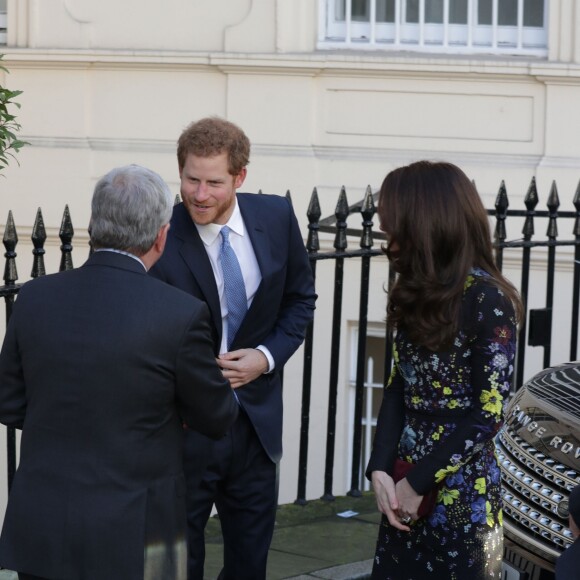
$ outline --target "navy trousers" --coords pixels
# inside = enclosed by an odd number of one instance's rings
[[[188,580],[203,580],[205,553],[204,530],[214,503],[220,520],[224,544],[224,563],[219,580],[258,580],[266,578],[266,564],[274,527],[277,499],[277,467],[266,454],[246,413],[242,409],[237,421],[222,439],[213,441],[194,431],[185,431],[185,470],[187,482],[188,550]]]

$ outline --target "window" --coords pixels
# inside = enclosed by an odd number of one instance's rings
[[[371,451],[379,412],[383,397],[384,384],[385,350],[386,343],[384,326],[372,325],[367,329],[365,374],[362,419],[362,442],[360,470],[360,489],[367,492],[370,488],[370,483],[364,475]],[[352,363],[350,371],[349,390],[349,417],[354,417],[356,386],[356,367],[358,335],[358,329],[353,329],[351,337],[351,344],[352,348],[351,357]],[[350,489],[351,479],[353,432],[352,420],[349,424],[348,440],[349,444],[349,463],[347,473],[346,488]]]
[[[320,0],[322,26],[319,37],[318,48],[353,48],[461,53],[528,54],[539,56],[547,56],[547,0]]]
[[[7,27],[7,0],[0,0],[0,45],[5,45],[7,42],[7,35],[6,31]]]

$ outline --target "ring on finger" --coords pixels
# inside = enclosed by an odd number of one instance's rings
[[[409,516],[404,517],[400,518],[401,523],[405,524],[409,524],[412,520],[413,519]]]

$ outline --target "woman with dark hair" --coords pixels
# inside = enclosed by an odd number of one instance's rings
[[[488,217],[474,185],[459,168],[451,164],[422,161],[389,172],[381,186],[378,207],[380,226],[387,236],[386,255],[398,275],[388,298],[387,321],[395,331],[393,371],[386,386],[366,476],[371,479],[382,516],[372,577],[380,580],[438,578],[448,580],[501,578],[502,544],[502,521],[499,466],[495,457],[493,439],[503,422],[503,404],[510,388],[515,354],[516,321],[523,309],[517,292],[494,265]]]

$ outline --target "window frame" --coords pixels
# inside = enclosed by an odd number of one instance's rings
[[[548,57],[548,30],[549,0],[543,0],[543,28],[523,26],[523,14],[524,0],[518,0],[518,24],[514,26],[499,25],[497,4],[503,0],[493,0],[493,24],[480,24],[475,22],[479,0],[468,0],[468,22],[464,24],[452,24],[448,22],[449,12],[449,0],[444,0],[444,14],[442,23],[413,23],[405,22],[406,0],[395,0],[394,22],[384,23],[375,21],[376,0],[369,0],[370,19],[366,22],[349,19],[338,20],[336,12],[337,0],[319,0],[320,23],[317,49],[356,48],[367,50],[396,50],[467,54],[482,53],[538,56]],[[420,0],[419,22],[425,19],[424,0]],[[345,14],[351,12],[352,0],[345,0]]]

